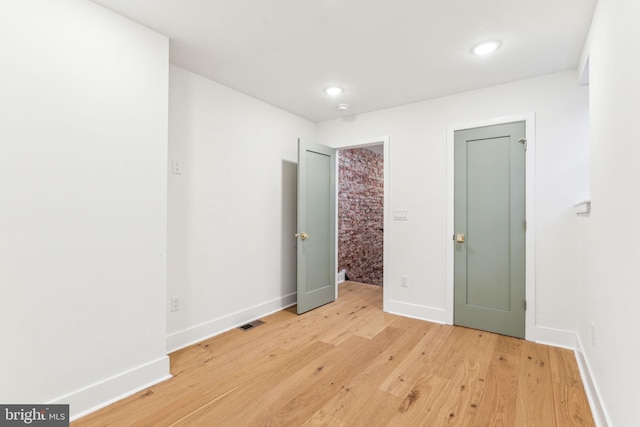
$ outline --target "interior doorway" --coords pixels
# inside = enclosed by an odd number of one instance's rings
[[[297,291],[298,305],[297,310],[299,314],[308,311],[337,299],[339,295],[339,285],[342,281],[337,268],[338,254],[338,211],[337,207],[338,181],[337,176],[338,170],[337,151],[352,148],[360,148],[381,145],[384,159],[389,159],[389,136],[367,139],[352,146],[344,146],[338,149],[299,140],[298,160],[297,219],[297,231],[294,236],[298,239],[297,248]],[[382,286],[371,285],[372,290],[378,289],[378,297],[382,299],[382,310],[386,311],[388,304],[387,279],[383,266],[388,265],[389,217],[388,209],[389,203],[389,182],[390,170],[388,161],[383,161],[383,223],[381,232],[383,236]],[[329,274],[316,274],[312,272],[325,271]]]
[[[337,234],[337,265],[340,279],[358,282],[382,287],[384,283],[384,189],[385,173],[384,144],[379,144],[346,148],[338,150],[338,172],[337,199],[338,203]]]

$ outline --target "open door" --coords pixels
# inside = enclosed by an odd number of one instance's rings
[[[300,314],[334,301],[336,285],[335,245],[336,191],[336,150],[331,148],[298,140],[298,184],[297,207],[297,313]]]

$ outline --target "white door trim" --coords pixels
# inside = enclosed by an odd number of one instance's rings
[[[338,150],[358,148],[365,148],[368,146],[383,144],[383,173],[384,177],[383,218],[383,311],[387,312],[389,289],[389,282],[387,270],[390,251],[389,252],[390,232],[390,142],[389,134],[377,137],[366,138],[353,145],[341,146],[332,146]],[[336,260],[336,266],[338,266],[338,220],[337,216],[339,199],[337,196],[339,181],[339,174],[336,170],[336,201],[337,205],[336,212],[336,248],[335,252]],[[336,279],[336,300],[338,297],[338,282]],[[338,168],[339,160],[336,164],[336,168]]]
[[[536,305],[535,296],[535,142],[536,138],[535,127],[535,113],[526,113],[452,125],[447,128],[446,166],[447,198],[446,256],[446,318],[447,324],[453,324],[454,320],[454,244],[453,240],[454,228],[454,132],[460,130],[516,122],[524,121],[527,141],[527,150],[525,163],[526,171],[525,180],[526,202],[526,215],[527,227],[525,239],[525,249],[526,253],[525,264],[525,292],[527,304],[527,309],[525,315],[525,339],[529,341],[535,341],[535,309]]]

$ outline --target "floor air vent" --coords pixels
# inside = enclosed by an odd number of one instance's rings
[[[260,320],[256,320],[254,321],[253,321],[244,325],[240,326],[239,329],[244,330],[249,330],[257,326],[264,324],[264,322]]]

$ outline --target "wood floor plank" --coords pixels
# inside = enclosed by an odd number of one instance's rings
[[[472,405],[477,406],[477,401],[472,399],[477,398],[476,388],[482,389],[488,369],[488,364],[474,360],[464,360],[458,366],[448,388],[443,391],[445,397],[441,406],[435,413],[435,421],[449,424],[450,425],[472,425],[474,420],[470,419],[477,414]]]
[[[368,351],[369,341],[359,337],[355,337],[346,341],[342,347],[334,347],[324,343],[330,349],[300,368],[292,367],[280,372],[279,378],[275,378],[270,381],[265,381],[257,377],[251,384],[252,392],[243,394],[244,403],[240,402],[235,406],[239,408],[254,407],[252,412],[238,411],[231,413],[225,410],[221,413],[211,412],[203,415],[204,419],[215,419],[226,425],[265,425],[271,423],[270,419],[278,419],[277,410],[296,400],[305,400],[301,395],[301,386],[313,384],[326,388],[326,393],[331,394],[331,389],[335,390],[345,386],[340,383],[341,369],[344,369],[343,361],[356,356],[361,352]],[[316,394],[315,398],[320,398]]]
[[[435,360],[441,364],[438,374],[448,378],[454,378],[460,368],[460,365],[464,365],[465,361],[476,361],[480,363],[488,364],[493,353],[497,336],[498,335],[486,332],[463,327],[455,327],[447,337],[446,342],[438,350],[435,355]]]
[[[202,407],[206,407],[215,401],[219,405],[221,396],[225,396],[225,400],[229,400],[234,395],[228,396],[230,391],[237,390],[239,386],[245,386],[263,372],[271,372],[277,379],[279,375],[278,371],[294,364],[304,364],[330,349],[328,344],[318,342],[306,348],[304,354],[293,354],[284,350],[277,350],[266,356],[259,357],[244,366],[237,372],[232,372],[222,376],[214,369],[204,372],[198,372],[198,376],[187,376],[177,377],[163,383],[159,386],[152,388],[152,395],[136,401],[124,400],[120,408],[116,408],[112,414],[116,419],[116,425],[127,419],[126,425],[148,425],[167,426],[189,415],[197,413]],[[99,421],[94,423],[93,413],[82,419],[83,425],[101,425]]]
[[[443,425],[444,421],[439,418],[438,414],[445,404],[446,397],[446,390],[450,390],[451,384],[450,379],[431,374],[427,374],[419,379],[409,392],[404,398],[401,404],[390,420],[389,426],[395,426],[399,427],[410,426],[434,426]]]
[[[382,337],[368,340],[357,336],[353,336],[336,348],[344,350],[342,354],[335,354],[338,356],[326,365],[333,369],[327,369],[323,366],[323,374],[315,381],[307,384],[296,397],[274,411],[266,425],[298,425],[303,423],[310,417],[337,393],[341,390],[349,388],[349,383],[358,373],[360,367],[368,365],[382,350],[389,342]],[[365,341],[365,345],[347,346],[349,342]]]
[[[322,414],[329,414],[346,422],[350,423],[362,416],[361,408],[371,406],[371,401],[379,395],[377,387],[400,363],[413,348],[418,337],[424,334],[417,328],[400,329],[396,328],[388,328],[381,333],[387,341],[378,356],[367,365],[362,367],[357,375],[349,382],[348,386],[342,389],[313,415],[317,418],[323,418]],[[392,395],[384,394],[393,404],[399,405],[401,398],[391,399]],[[396,334],[395,338],[390,334]]]
[[[318,335],[317,339],[335,345],[346,339],[352,335],[358,335],[367,338],[372,338],[387,326],[390,321],[393,321],[393,317],[379,310],[372,310],[371,307],[380,307],[382,304],[380,288],[376,286],[361,284],[357,282],[346,282],[342,293],[349,293],[349,299],[351,304],[344,306],[346,310],[342,312],[343,319],[338,326],[330,329],[325,329],[324,333]]]
[[[548,346],[523,341],[520,363],[516,409],[515,425],[522,426],[549,426],[556,425],[555,418],[555,403],[553,398],[551,372],[548,350]]]
[[[549,359],[551,366],[552,379],[555,384],[562,384],[571,387],[583,387],[578,368],[575,362],[575,356],[573,351],[559,348],[549,347]]]
[[[324,427],[328,426],[337,427],[349,427],[344,422],[326,413],[317,414],[317,413],[308,420],[301,427]]]
[[[170,354],[172,378],[73,422],[72,426],[267,426],[271,425],[342,426],[441,426],[450,424],[468,426],[592,426],[593,422],[573,353],[569,351],[471,329],[430,323],[382,312],[382,288],[353,282],[340,284],[340,295],[337,301],[299,316],[293,307],[264,317],[265,324],[246,331],[235,329]]]
[[[349,426],[386,426],[392,417],[399,409],[402,405],[402,398],[388,394],[378,389],[373,389],[368,393],[366,393],[367,397],[366,402],[361,399],[355,399],[353,405],[346,410],[342,415],[342,421]]]
[[[369,318],[368,321],[354,330],[354,334],[363,337],[368,338],[372,338],[381,332],[386,328],[391,326],[394,321],[396,316],[380,311],[373,311],[374,315]]]
[[[368,323],[370,318],[375,316],[375,313],[370,310],[367,310],[367,305],[363,303],[359,303],[349,307],[343,315],[343,318],[341,322],[333,328],[321,332],[317,337],[318,340],[331,344],[336,345],[354,335],[355,331],[360,327],[362,327]]]
[[[476,404],[477,412],[475,425],[481,426],[485,425],[511,427],[515,425],[516,400],[518,388],[521,353],[521,341],[511,337],[497,336],[495,348],[486,377],[483,382],[483,389]]]
[[[284,354],[277,360],[273,358],[266,358],[258,359],[239,370],[233,372],[214,382],[203,382],[202,387],[192,391],[186,407],[194,409],[190,417],[184,420],[191,424],[209,419],[232,420],[239,416],[242,418],[247,416],[243,408],[249,407],[254,404],[260,404],[260,398],[268,395],[279,381],[290,372],[294,372],[300,369],[313,370],[310,365],[316,366],[317,360],[324,358],[334,348],[326,343],[317,342],[306,347],[304,352],[298,353],[282,350]],[[213,390],[234,390],[224,401],[200,411],[194,411],[201,402],[217,398],[218,394],[211,392],[208,386]],[[157,420],[172,419],[173,414],[158,414]],[[228,425],[237,425],[230,422]]]
[[[594,426],[594,420],[590,417],[586,417],[585,414],[590,414],[589,404],[582,389],[576,387],[553,383],[553,393],[555,404],[555,409],[556,425],[561,426]]]
[[[288,334],[286,334],[281,345],[284,348],[292,350],[318,340],[321,334],[336,334],[336,330],[343,331],[349,327],[343,324],[350,321],[348,314],[360,307],[359,302],[349,301],[346,297],[335,302],[321,307],[320,313],[316,310],[302,314],[292,322],[293,326]]]
[[[301,369],[321,358],[331,351],[332,347],[324,343],[316,342],[306,348],[303,353],[293,353],[289,351],[275,352],[267,357],[259,358],[248,364],[239,371],[213,381],[203,381],[200,386],[184,394],[181,411],[190,410],[190,415],[185,420],[186,426],[203,420],[233,418],[239,414],[244,416],[243,408],[247,407],[250,403],[256,401],[259,396],[273,389],[273,385],[278,383],[287,372]],[[175,422],[174,408],[168,407],[153,416],[152,421],[161,423],[168,421]],[[220,404],[212,405],[206,405],[211,401],[228,392],[230,392]]]
[[[431,370],[435,371],[441,368],[434,360],[434,354],[436,354],[441,344],[451,332],[453,330],[440,325],[430,324],[427,323],[419,326],[422,336],[410,353],[404,359],[399,365],[385,380],[380,386],[381,390],[400,397],[406,396],[412,389],[419,379]]]

